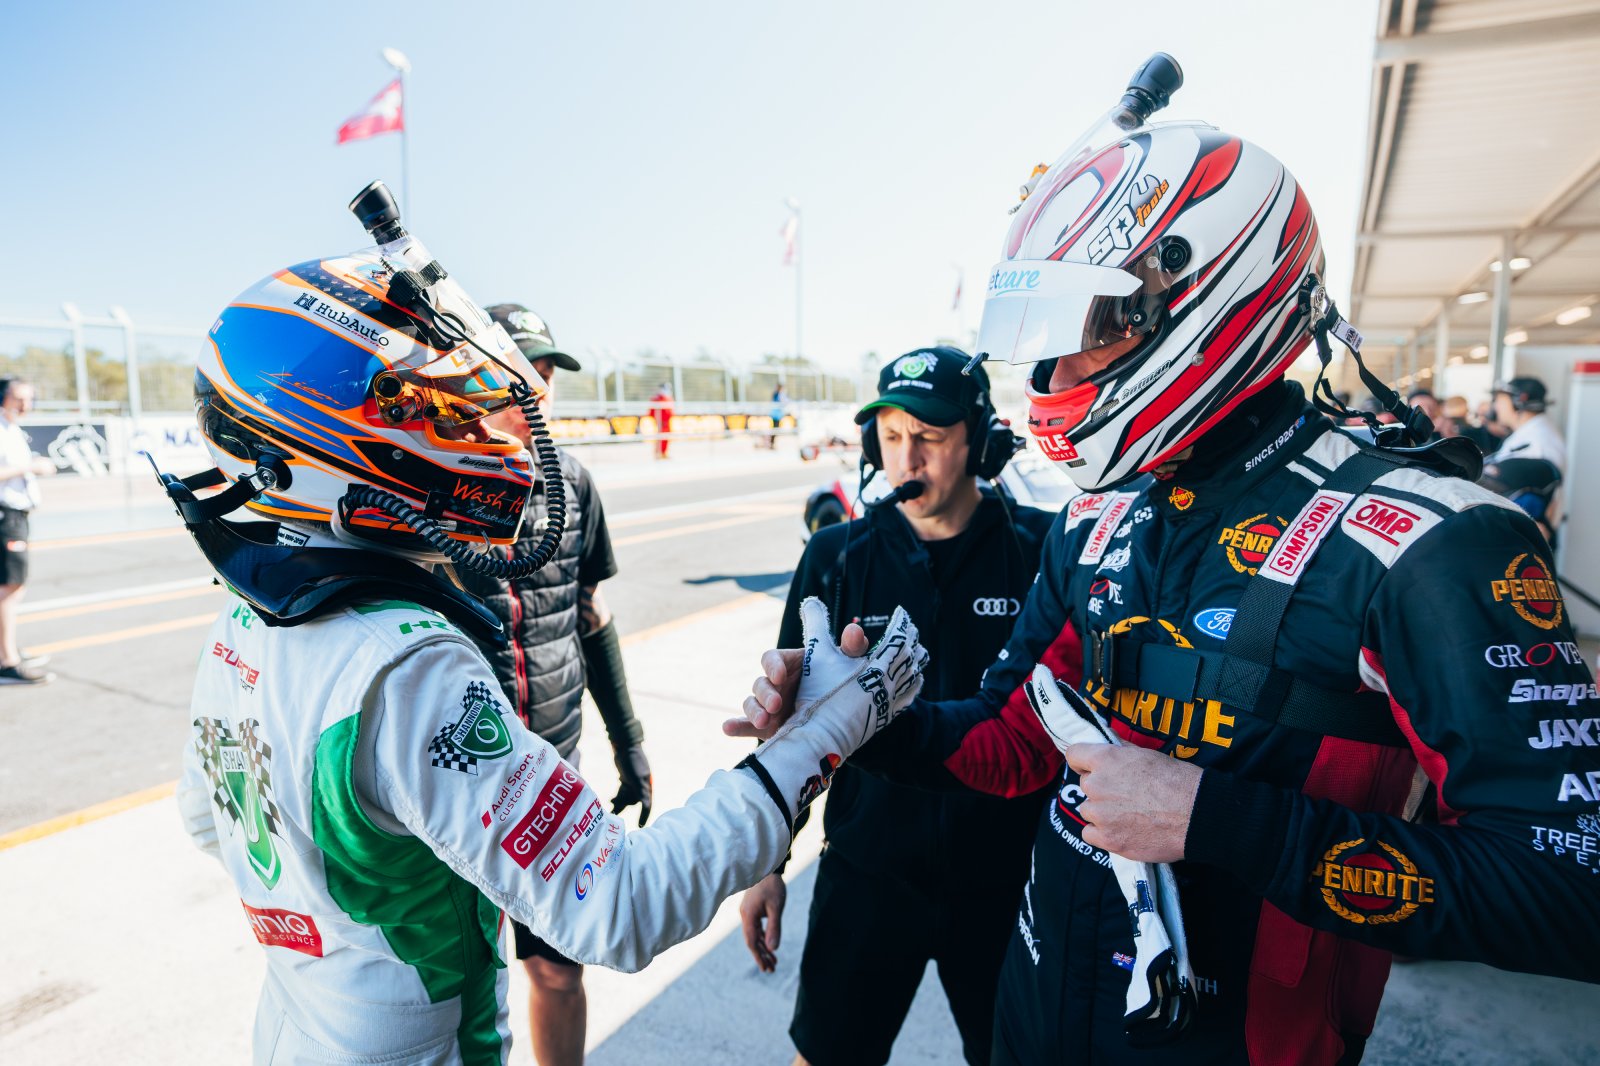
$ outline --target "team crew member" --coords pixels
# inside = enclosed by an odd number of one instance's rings
[[[533,478],[524,444],[483,425],[483,418],[515,401],[537,428],[538,375],[510,339],[400,225],[391,196],[375,184],[354,205],[380,248],[300,263],[264,278],[224,309],[208,333],[195,378],[199,425],[217,468],[187,479],[162,478],[196,542],[235,597],[215,622],[198,669],[178,804],[190,833],[225,865],[268,964],[253,1036],[258,1063],[505,1063],[508,1052],[502,910],[568,958],[630,970],[706,927],[721,899],[752,884],[782,861],[798,812],[826,786],[829,768],[888,723],[917,691],[925,657],[903,612],[867,658],[844,657],[827,638],[826,607],[808,604],[806,633],[815,640],[800,722],[651,825],[629,832],[559,752],[506,709],[496,676],[472,638],[492,638],[497,622],[481,603],[433,567],[527,576],[560,544],[559,469],[547,437],[536,432],[552,525],[534,554],[509,563],[480,549],[515,544]],[[243,506],[265,521],[233,523],[223,517]]]
[[[466,588],[492,609],[507,634],[505,645],[481,640],[478,646],[493,667],[507,701],[518,717],[574,767],[582,722],[582,696],[587,687],[603,717],[621,782],[611,813],[639,804],[641,826],[648,820],[653,796],[650,765],[643,749],[643,730],[632,709],[616,627],[598,585],[618,572],[601,502],[588,470],[568,451],[559,449],[567,512],[560,548],[549,564],[526,578],[508,581],[468,572],[461,575]],[[587,1005],[581,967],[514,920],[514,946],[530,977],[530,1024],[535,1060],[543,1066],[582,1063]],[[547,390],[539,405],[549,419],[555,394],[555,370],[581,370],[580,362],[556,346],[546,322],[520,304],[503,304],[488,308],[491,318],[502,325],[532,365]],[[536,485],[521,535],[507,555],[532,553],[548,518],[542,486]],[[519,407],[511,406],[489,418],[487,424],[533,448],[532,433]]]
[[[1564,474],[1566,459],[1566,445],[1559,430],[1547,413],[1547,388],[1539,378],[1519,377],[1493,387],[1493,411],[1497,422],[1508,427],[1511,431],[1491,457],[1491,461],[1521,458],[1547,460]]]
[[[1015,799],[926,791],[886,782],[847,765],[837,772],[823,819],[827,845],[819,863],[791,1030],[801,1064],[885,1063],[929,961],[934,959],[970,1063],[988,1063],[997,978],[1027,871],[1033,819],[1044,794]],[[882,369],[877,398],[859,411],[867,462],[894,487],[920,482],[921,494],[892,506],[872,506],[860,521],[827,527],[813,536],[796,570],[778,639],[780,648],[800,643],[800,605],[808,596],[839,604],[834,626],[854,618],[875,638],[897,604],[908,610],[932,656],[923,694],[944,699],[970,693],[1006,638],[1034,575],[1051,516],[1035,508],[1007,507],[978,481],[997,476],[1018,440],[992,411],[984,370],[962,375],[968,356],[949,347],[913,350]],[[747,943],[762,969],[773,969],[786,890],[780,873],[747,892],[741,907]]]
[[[17,379],[0,377],[0,685],[36,685],[50,682],[55,676],[44,669],[44,659],[25,657],[18,648],[16,632],[17,615],[29,571],[28,545],[30,514],[39,502],[38,477],[56,472],[50,460],[34,455],[19,420],[32,409],[34,394],[33,384]]]
[[[1528,516],[1469,482],[1478,463],[1447,440],[1419,456],[1380,451],[1329,425],[1281,375],[1312,336],[1326,368],[1329,336],[1359,339],[1325,299],[1317,221],[1291,175],[1261,149],[1208,126],[1175,123],[1128,129],[1129,96],[1031,187],[992,279],[978,350],[1033,366],[1030,429],[1093,501],[1063,515],[1046,543],[1040,576],[1007,647],[971,700],[918,704],[859,757],[882,771],[926,784],[1017,796],[1052,780],[1060,790],[1040,814],[1032,871],[999,989],[996,1062],[1353,1062],[1361,1056],[1394,951],[1596,981],[1600,965],[1591,931],[1600,927],[1599,783],[1578,710],[1600,697],[1578,650],[1544,542]],[[1133,934],[1160,902],[1120,885],[1108,856],[1173,865],[1181,902],[1160,915],[1170,931],[1187,928],[1187,948],[1153,959]],[[1104,715],[1122,745],[1067,745],[1064,760],[1044,728],[1063,702],[1052,675]],[[747,709],[756,730],[781,710],[799,658],[769,653]],[[1439,825],[1407,820],[1413,773],[1420,765],[1437,806]],[[1428,435],[1425,420],[1386,395],[1413,440]]]

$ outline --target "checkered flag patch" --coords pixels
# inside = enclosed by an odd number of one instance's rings
[[[225,721],[214,718],[196,718],[192,724],[200,731],[194,743],[201,760],[203,771],[212,787],[212,797],[214,804],[226,814],[235,825],[242,821],[242,813],[224,781],[220,752],[223,742],[232,741],[232,734]]]
[[[259,804],[270,833],[278,833],[281,822],[281,815],[275,799],[270,770],[272,751],[271,745],[259,736],[257,731],[260,725],[259,720],[245,719],[240,725],[239,737],[241,745],[244,749],[251,776],[257,787]]]
[[[478,761],[476,757],[458,747],[449,737],[456,723],[446,723],[433,738],[428,746],[428,750],[431,754],[430,764],[437,768],[453,770],[476,776],[478,772]]]

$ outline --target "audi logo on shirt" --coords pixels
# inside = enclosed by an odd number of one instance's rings
[[[974,599],[973,606],[974,614],[981,617],[1011,617],[1020,613],[1020,603],[1016,598],[996,597],[981,598]]]

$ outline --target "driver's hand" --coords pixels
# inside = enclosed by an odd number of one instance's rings
[[[762,973],[774,972],[776,965],[776,953],[781,941],[781,923],[787,891],[782,875],[773,873],[747,890],[740,903],[739,911],[746,945]]]
[[[761,656],[762,675],[753,682],[752,695],[745,698],[742,708],[745,717],[728,719],[722,725],[723,732],[728,736],[767,739],[792,715],[804,657],[804,649],[770,649]],[[866,654],[868,643],[864,629],[851,622],[843,631],[839,648],[849,657],[860,657]]]

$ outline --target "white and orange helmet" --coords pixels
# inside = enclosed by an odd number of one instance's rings
[[[1280,376],[1308,342],[1308,316],[1301,306],[1300,287],[1309,274],[1321,275],[1323,260],[1317,223],[1304,193],[1281,163],[1254,145],[1200,123],[1167,123],[1119,129],[1112,110],[1034,182],[1005,239],[1004,258],[991,272],[977,349],[1015,364],[1036,363],[1028,384],[1030,430],[1043,450],[1086,492],[1122,484],[1172,458],[1207,432],[1247,397]],[[1050,384],[1058,359],[1081,359],[1076,385],[1052,394]]]

